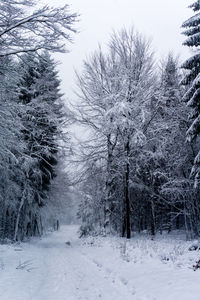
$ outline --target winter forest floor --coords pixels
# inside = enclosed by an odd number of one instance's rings
[[[176,299],[187,300],[200,300],[200,269],[194,272],[192,266],[200,257],[200,251],[187,251],[192,242],[185,241],[183,236],[179,234],[171,236],[166,234],[155,238],[155,240],[145,236],[135,236],[130,242],[120,238],[94,238],[78,239],[77,226],[63,226],[59,232],[51,233],[41,239],[34,239],[30,242],[12,245],[0,245],[0,300],[93,300],[97,299],[108,300],[172,300]],[[66,245],[69,240],[72,245]]]

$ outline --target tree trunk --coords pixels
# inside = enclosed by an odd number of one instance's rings
[[[125,237],[126,231],[126,226],[125,211],[125,202],[123,198],[122,208],[121,217],[121,236],[124,237]]]
[[[185,224],[186,236],[187,241],[189,238],[189,232],[187,220],[187,214],[185,204],[184,202],[184,220]]]
[[[155,223],[155,212],[153,200],[151,202],[151,235],[154,236],[155,236],[155,226],[156,228]]]
[[[106,182],[105,201],[104,213],[105,215],[104,222],[104,226],[105,234],[109,234],[111,230],[111,215],[110,211],[111,207],[110,203],[111,191],[111,173],[112,155],[112,145],[110,139],[110,134],[107,139],[107,149],[108,153],[107,162],[107,167]]]
[[[131,237],[130,218],[130,206],[129,189],[129,177],[130,173],[129,162],[129,157],[130,149],[129,140],[129,136],[127,141],[125,149],[126,151],[126,159],[125,176],[125,211],[126,229],[126,235],[127,239],[130,239]]]
[[[25,196],[26,186],[25,186],[23,191],[22,196],[18,210],[17,215],[15,226],[15,228],[13,240],[15,242],[17,239],[19,224],[20,217],[21,215],[21,211],[25,201]]]
[[[172,221],[172,212],[173,210],[171,205],[169,206],[168,221],[168,235],[172,230],[172,224],[173,226]]]

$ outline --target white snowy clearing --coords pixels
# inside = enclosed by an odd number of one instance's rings
[[[0,300],[93,300],[97,299],[108,300],[167,300],[200,300],[200,269],[194,272],[192,266],[200,257],[200,251],[187,251],[192,242],[187,242],[179,235],[171,237],[167,234],[157,237],[154,241],[145,236],[135,237],[130,241],[119,238],[94,238],[78,239],[77,226],[63,226],[59,232],[52,233],[41,239],[34,239],[30,242],[12,245],[0,245]]]

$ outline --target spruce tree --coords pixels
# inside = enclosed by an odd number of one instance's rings
[[[57,162],[58,142],[59,130],[62,106],[60,103],[61,95],[59,92],[60,81],[57,77],[57,71],[55,71],[55,64],[46,51],[38,57],[33,56],[30,54],[25,55],[22,60],[19,67],[18,96],[19,102],[23,104],[25,113],[21,115],[23,123],[23,138],[26,145],[26,155],[30,157],[31,165],[29,164],[26,171],[26,184],[26,188],[30,192],[25,195],[22,209],[20,219],[22,223],[20,226],[28,235],[40,234],[42,230],[41,217],[40,213],[41,209],[47,202],[48,196],[48,192],[52,179],[56,176],[55,171],[55,166]]]
[[[179,68],[178,60],[170,53],[163,67],[161,78],[160,95],[161,108],[159,116],[160,125],[157,124],[158,128],[162,128],[158,135],[160,146],[160,151],[163,156],[163,164],[160,170],[163,176],[163,180],[160,185],[160,194],[165,198],[164,205],[161,207],[160,222],[163,222],[167,225],[168,231],[171,231],[176,224],[175,223],[183,225],[183,217],[188,203],[193,201],[192,196],[190,180],[188,179],[191,167],[191,162],[193,157],[190,145],[188,145],[185,141],[186,132],[189,125],[187,118],[188,109],[185,103],[182,103],[183,92],[184,94],[183,88],[180,84],[181,74]]]
[[[56,155],[58,148],[56,138],[59,134],[59,120],[61,116],[61,105],[59,101],[62,95],[60,94],[59,89],[60,82],[57,76],[57,71],[55,71],[55,64],[46,51],[38,59],[34,58],[30,55],[26,55],[25,61],[27,61],[27,65],[21,78],[19,85],[19,99],[25,104],[26,114],[24,118],[24,137],[27,142],[30,153],[31,156],[36,158],[39,162],[39,167],[42,173],[42,183],[41,187],[42,191],[47,190],[51,180],[55,177],[54,166],[57,160]]]
[[[15,223],[18,200],[21,196],[21,183],[23,175],[23,171],[22,170],[24,162],[22,157],[25,149],[25,145],[21,138],[22,123],[19,114],[21,106],[14,102],[14,81],[16,80],[15,63],[11,59],[5,58],[0,59],[1,64],[0,71],[0,213],[0,239],[8,238],[12,239],[14,232],[14,223]]]
[[[181,83],[189,87],[187,91],[184,96],[184,100],[186,101],[188,106],[192,108],[191,116],[192,122],[190,127],[187,132],[188,141],[195,141],[195,147],[196,157],[195,157],[191,175],[194,176],[195,184],[194,184],[196,188],[200,186],[200,53],[199,49],[200,43],[200,1],[198,0],[190,6],[196,14],[183,23],[182,27],[187,29],[182,33],[188,37],[183,44],[195,50],[195,55],[186,60],[182,67],[187,71],[184,79]]]

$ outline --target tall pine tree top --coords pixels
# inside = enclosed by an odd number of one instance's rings
[[[187,46],[191,47],[195,49],[195,53],[192,57],[185,61],[182,67],[187,70],[186,76],[181,83],[189,87],[187,91],[184,96],[184,99],[187,103],[192,109],[192,115],[191,113],[192,123],[190,127],[187,132],[187,136],[189,141],[196,140],[197,152],[194,162],[194,165],[192,170],[192,174],[195,179],[195,187],[200,186],[200,133],[200,48],[199,50],[200,42],[200,0],[198,0],[189,7],[192,8],[195,13],[196,14],[183,23],[182,27],[187,29],[182,33],[188,37],[183,44]]]
[[[36,57],[31,54],[24,55],[19,67],[19,72],[18,93],[19,101],[24,104],[24,108],[25,112],[23,116],[23,122],[24,128],[23,132],[29,155],[36,160],[36,167],[38,176],[36,184],[37,186],[37,191],[40,191],[40,198],[39,203],[43,203],[43,198],[46,198],[46,191],[48,191],[51,181],[56,175],[55,170],[55,166],[57,162],[57,156],[59,145],[59,140],[61,132],[60,128],[62,120],[62,106],[60,88],[60,80],[59,80],[56,68],[56,64],[47,51],[45,51]]]

